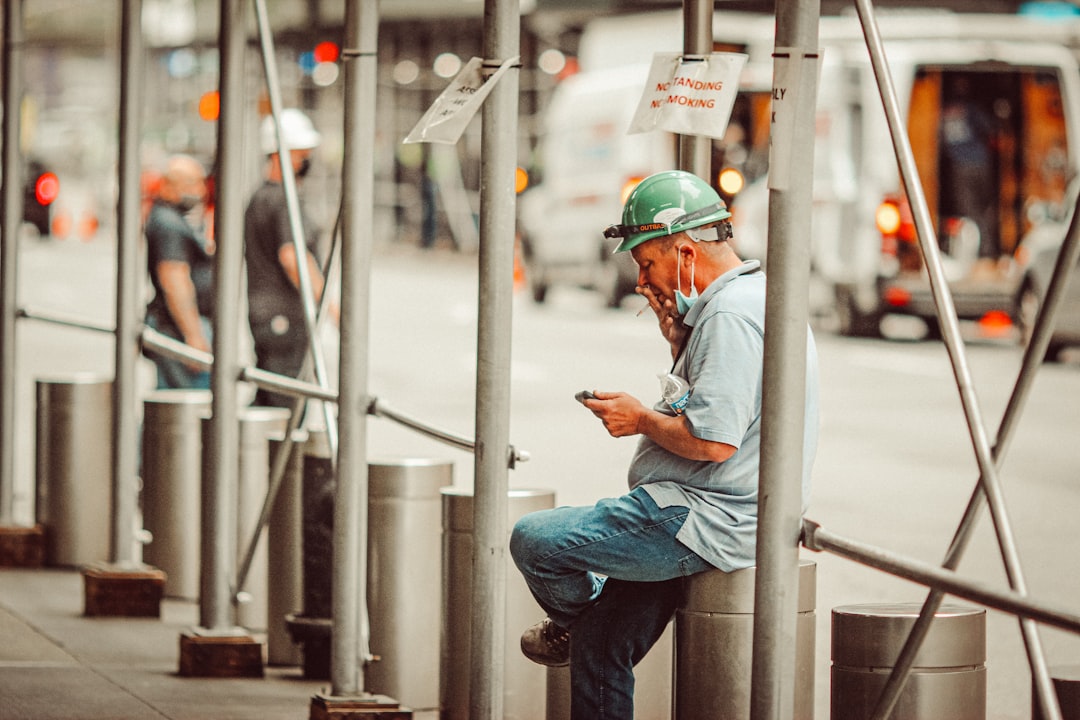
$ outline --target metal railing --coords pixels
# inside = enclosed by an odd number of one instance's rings
[[[239,379],[263,388],[304,400],[311,399],[336,404],[340,398],[336,391],[316,384],[266,371],[253,366],[243,366]],[[460,450],[476,453],[476,441],[465,436],[436,427],[393,408],[378,397],[369,397],[367,401],[367,415],[384,418],[424,436]],[[261,535],[269,519],[271,509],[282,480],[292,443],[283,443],[276,455],[271,470],[269,487],[259,521],[247,546],[237,572],[234,596],[243,591]],[[143,347],[175,360],[192,362],[207,370],[213,368],[214,360],[212,353],[197,349],[147,326],[143,326],[140,335]],[[66,313],[21,307],[16,312],[18,318],[39,321],[66,327],[111,334],[116,331],[111,326]],[[507,467],[511,469],[531,458],[529,452],[510,444],[507,451]]]
[[[887,720],[894,710],[945,593],[954,595],[1018,616],[1032,674],[1036,699],[1043,717],[1060,720],[1061,712],[1035,623],[1039,622],[1080,634],[1080,616],[1030,599],[1027,591],[1002,491],[998,471],[1037,371],[1049,345],[1054,319],[1063,300],[1069,273],[1080,256],[1079,206],[1073,209],[1072,218],[1030,340],[1024,352],[1021,368],[992,447],[989,441],[976,396],[929,209],[917,171],[909,137],[905,131],[884,48],[870,0],[854,0],[887,119],[903,183],[909,199],[939,321],[957,385],[981,476],[940,568],[829,533],[811,520],[803,521],[802,542],[810,550],[828,552],[930,587],[930,591],[871,715],[872,720]],[[989,508],[1011,591],[1000,591],[961,577],[955,573],[985,502]]]

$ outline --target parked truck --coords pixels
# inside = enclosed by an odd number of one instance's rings
[[[880,12],[878,22],[898,100],[930,210],[958,315],[967,320],[996,315],[1021,325],[1031,320],[1031,291],[1025,284],[1025,237],[1042,218],[1060,215],[1068,184],[1080,168],[1080,82],[1076,52],[1080,45],[1080,17],[961,13],[923,9]],[[938,330],[934,305],[859,19],[851,14],[821,18],[812,216],[805,225],[805,241],[811,244],[814,286],[827,289],[815,311],[834,313],[841,334],[875,336],[885,315],[898,314],[922,318],[931,334]],[[623,190],[637,178],[677,165],[675,138],[663,133],[625,135],[653,52],[680,49],[682,13],[675,11],[596,21],[582,35],[581,72],[556,89],[547,114],[547,135],[542,141],[543,181],[532,198],[523,198],[522,230],[545,287],[560,276],[552,270],[560,263],[597,278],[610,264],[600,230],[618,218]],[[728,136],[714,140],[713,182],[719,190],[721,172],[736,166],[746,184],[738,193],[723,193],[732,205],[736,247],[743,256],[767,259],[768,199],[766,158],[775,20],[770,16],[720,11],[713,16],[714,48],[749,54]],[[613,299],[633,286],[624,274],[623,286],[598,284]],[[964,159],[981,163],[981,170],[964,166]]]

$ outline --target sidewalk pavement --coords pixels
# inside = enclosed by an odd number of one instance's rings
[[[83,616],[83,576],[78,570],[0,568],[0,720],[144,720],[164,718],[179,720],[304,720],[309,717],[311,697],[328,689],[329,681],[303,679],[300,667],[265,667],[265,677],[249,679],[190,678],[179,676],[179,637],[198,624],[198,603],[167,599],[161,602],[161,618],[117,618]]]

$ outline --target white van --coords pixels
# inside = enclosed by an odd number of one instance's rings
[[[540,182],[519,197],[519,218],[526,275],[535,301],[543,302],[551,285],[567,284],[597,289],[612,307],[634,291],[638,270],[628,254],[612,255],[613,243],[602,238],[603,228],[620,221],[623,199],[636,182],[654,172],[677,167],[677,137],[667,132],[626,134],[642,93],[654,52],[679,51],[682,45],[682,14],[678,11],[596,19],[588,25],[580,41],[578,59],[581,72],[562,81],[555,89],[545,113],[538,154]],[[763,173],[767,166],[768,97],[771,75],[771,56],[767,63],[749,63],[741,78],[742,91],[733,111],[732,125],[740,130],[740,142],[715,143],[714,165],[739,167],[740,177],[745,173]],[[728,13],[728,30],[737,18],[740,36],[755,36],[772,44],[772,19],[759,15]],[[744,50],[743,43],[722,49]]]
[[[1080,18],[1046,20],[1010,15],[970,15],[924,12],[891,13],[878,18],[888,63],[939,242],[954,304],[960,319],[990,319],[1022,325],[1032,319],[1025,276],[1026,253],[1022,241],[1034,224],[1064,202],[1066,187],[1080,166],[1080,80],[1073,50],[1080,35]],[[855,17],[822,18],[821,41],[825,56],[819,87],[814,176],[814,218],[809,229],[815,275],[832,288],[840,333],[850,335],[877,335],[884,315],[897,314],[922,318],[932,337],[939,332],[934,304],[862,32]],[[767,193],[763,183],[743,193],[735,234],[753,245],[767,229]]]
[[[1023,323],[1025,254],[1021,240],[1035,222],[1061,203],[1080,162],[1080,80],[1073,48],[1080,47],[1080,18],[1041,19],[1017,15],[962,14],[929,10],[879,12],[878,19],[892,76],[942,249],[957,311],[961,318],[979,319],[993,313]],[[822,17],[819,40],[823,51],[816,124],[813,215],[806,227],[815,280],[828,289],[826,304],[835,308],[842,334],[877,335],[881,318],[891,313],[917,316],[936,331],[935,313],[869,57],[857,16]],[[656,50],[677,50],[681,43],[681,12],[594,21],[582,38],[582,73],[557,90],[548,113],[549,128],[561,128],[558,143],[545,142],[542,194],[559,200],[543,203],[543,222],[591,253],[601,244],[599,229],[619,217],[618,193],[628,178],[675,166],[675,139],[656,132],[641,140],[654,150],[647,152],[628,144],[625,130],[641,89],[646,65],[626,66],[629,57],[647,61]],[[750,56],[743,80],[744,107],[750,107],[745,144],[757,158],[766,147],[775,22],[772,16],[716,12],[713,24],[716,49],[746,51]],[[751,163],[746,174],[750,184],[732,200],[736,247],[743,256],[766,258],[768,195],[764,171]],[[973,174],[950,157],[948,140],[965,136],[962,125],[958,131],[953,102],[965,94],[969,112],[980,117],[983,171]],[[610,133],[602,169],[577,167],[569,174],[553,156],[605,123]],[[627,76],[624,101],[605,95],[603,103],[589,104],[599,72]],[[536,247],[554,245],[523,215],[523,227]],[[715,158],[738,156],[731,142],[717,141]],[[583,202],[574,185],[589,188],[596,201]],[[561,218],[573,215],[572,227],[563,227]],[[576,131],[574,115],[587,118]],[[714,174],[724,167],[714,159]]]

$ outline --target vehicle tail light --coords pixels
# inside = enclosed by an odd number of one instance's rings
[[[100,224],[98,219],[94,213],[87,211],[79,218],[78,227],[78,233],[80,238],[84,241],[88,241],[93,239],[97,232]]]
[[[985,337],[994,338],[1006,336],[1011,330],[1013,325],[1012,320],[1007,312],[1000,310],[991,310],[984,314],[980,319],[978,324],[982,335]]]
[[[905,289],[899,287],[891,286],[884,289],[883,298],[886,304],[892,307],[905,307],[911,302],[911,293]]]
[[[745,180],[741,172],[735,168],[725,168],[718,174],[718,185],[721,191],[730,196],[735,196],[743,189]]]
[[[55,214],[52,221],[50,230],[52,236],[58,239],[66,239],[71,231],[72,225],[71,215],[65,211],[60,211]]]
[[[59,179],[53,172],[45,172],[39,176],[35,182],[35,196],[39,205],[46,206],[56,200],[59,190]]]
[[[644,176],[630,176],[624,183],[620,192],[620,204],[625,205],[627,199],[640,182],[644,179]]]
[[[901,216],[899,206],[895,201],[887,200],[879,205],[875,213],[875,223],[878,230],[882,235],[895,236],[898,232],[901,226]]]
[[[916,244],[917,236],[910,207],[903,197],[888,195],[875,210],[875,225],[882,238],[882,252],[887,255],[896,256],[900,250],[899,243]]]

